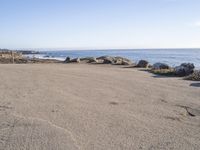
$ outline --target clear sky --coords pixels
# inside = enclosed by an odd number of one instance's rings
[[[200,0],[0,0],[0,48],[49,48],[54,49],[58,48],[69,49],[96,49],[119,48],[194,48],[200,47]]]

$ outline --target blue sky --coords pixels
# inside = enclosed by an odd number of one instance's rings
[[[18,48],[30,48],[71,49],[96,49],[119,48],[195,48],[200,47],[200,0],[0,0],[0,47],[13,49]]]

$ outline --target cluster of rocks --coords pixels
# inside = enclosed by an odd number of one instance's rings
[[[22,53],[8,50],[1,50],[0,53],[0,63],[5,64],[7,64],[17,62],[23,62],[22,58],[23,59]]]
[[[60,63],[61,61],[49,59],[44,59],[34,58],[30,58],[23,56],[22,52],[18,51],[4,50],[0,50],[0,64],[14,64],[12,63],[19,64],[35,63]]]
[[[200,80],[200,70],[195,72],[195,68],[194,64],[190,63],[184,63],[179,66],[177,66],[173,68],[168,65],[164,63],[159,62],[152,65],[146,60],[140,60],[137,64],[132,61],[129,59],[122,57],[105,56],[101,56],[101,57],[94,58],[96,57],[75,58],[71,59],[70,57],[67,57],[64,62],[65,63],[83,63],[102,64],[122,65],[127,65],[139,68],[146,68],[150,69],[154,73],[159,73],[165,75],[167,75],[167,73],[173,74],[174,76],[185,77],[189,80]],[[7,50],[5,51],[0,50],[0,63],[48,63],[62,63],[62,61],[46,59],[32,59],[24,58],[21,52],[16,52]]]
[[[173,70],[174,77],[175,76],[177,76],[182,77],[187,76],[193,73],[195,68],[194,64],[190,63],[183,63],[179,66],[177,66],[173,68],[168,65],[164,63],[155,63],[152,68],[154,70]]]
[[[118,57],[106,56],[100,56],[102,57],[94,58],[96,57],[92,57],[78,58],[70,59],[70,57],[67,57],[64,62],[67,63],[86,63],[101,64],[106,64],[121,65],[133,65],[134,63],[130,60],[126,58],[122,57]]]
[[[76,58],[71,59],[68,56],[64,62],[67,63],[86,63],[99,64],[103,64],[122,65],[130,65],[139,68],[147,68],[159,74],[159,73],[165,75],[170,75],[168,74],[175,76],[184,77],[188,76],[187,79],[194,80],[200,80],[200,71],[194,71],[195,67],[194,64],[190,63],[184,63],[179,66],[174,67],[174,68],[164,63],[161,63],[159,62],[152,65],[146,60],[141,60],[136,64],[132,61],[126,58],[122,57],[103,56],[95,58],[95,57]]]
[[[174,76],[178,76],[182,77],[190,75],[193,73],[195,68],[194,64],[190,63],[184,63],[179,66],[173,68],[168,65],[164,63],[161,63],[159,62],[152,65],[146,60],[141,60],[136,64],[130,60],[126,58],[122,57],[121,57],[103,56],[95,58],[96,57],[75,58],[72,59],[69,57],[68,56],[64,62],[67,63],[87,63],[100,64],[104,64],[121,65],[131,65],[138,68],[148,68],[152,70],[156,70],[158,73],[159,69],[161,72],[167,72],[167,70],[170,70],[170,73],[173,73]],[[164,70],[166,71],[163,71]]]

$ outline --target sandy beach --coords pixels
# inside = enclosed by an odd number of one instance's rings
[[[185,81],[179,78],[156,76],[150,73],[134,68],[126,68],[121,66],[80,64],[0,64],[0,77],[1,81],[0,88],[0,149],[3,150],[104,150],[133,150],[137,149],[154,150],[162,149],[191,150],[200,150],[200,82]]]

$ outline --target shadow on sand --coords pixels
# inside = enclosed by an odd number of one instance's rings
[[[159,75],[154,75],[151,77],[158,78],[175,78],[175,76],[171,76]]]
[[[139,71],[145,71],[149,73],[151,73],[153,78],[179,78],[177,76],[170,74],[156,74],[152,72],[150,71],[152,70],[144,69]]]
[[[134,65],[129,65],[131,66],[123,66],[120,68],[126,68],[124,69],[129,68],[138,68]]]
[[[190,86],[196,87],[200,87],[200,83],[194,83],[190,84]]]

